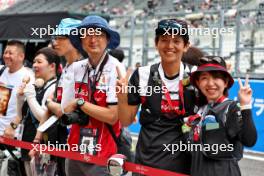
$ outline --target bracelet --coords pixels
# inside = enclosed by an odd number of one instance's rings
[[[243,110],[252,109],[252,105],[251,104],[247,104],[247,105],[240,106],[240,109]]]

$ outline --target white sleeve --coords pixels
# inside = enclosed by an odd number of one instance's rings
[[[106,92],[106,97],[107,95],[106,101],[108,105],[113,105],[117,104],[116,89],[117,74],[116,69],[114,70],[116,71],[112,71],[109,75],[109,77],[108,86]],[[124,65],[119,62],[118,61],[117,67],[119,67],[119,69],[122,75],[125,76],[126,71]]]
[[[47,106],[46,108],[45,103],[47,99],[50,95],[54,93],[55,88],[55,84],[53,84],[53,85],[49,87],[46,91],[42,100],[41,105],[37,102],[36,97],[31,98],[27,101],[30,108],[30,109],[35,117],[39,120],[45,118],[45,116],[47,113]]]
[[[75,99],[75,68],[75,63],[72,64],[72,65],[68,67],[67,74],[65,74],[63,75],[62,86],[62,91],[61,108],[63,113],[64,113],[64,109],[68,104],[71,100]]]

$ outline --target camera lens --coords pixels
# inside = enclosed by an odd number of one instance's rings
[[[61,117],[61,120],[62,124],[66,125],[75,124],[79,124],[80,126],[84,126],[88,124],[89,120],[89,116],[86,115],[86,114],[79,110],[76,110],[71,113],[65,114]]]

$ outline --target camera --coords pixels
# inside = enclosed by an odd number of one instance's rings
[[[76,110],[70,113],[64,114],[62,115],[61,119],[61,123],[64,125],[78,124],[78,125],[83,126],[87,125],[89,122],[89,116],[79,109]]]

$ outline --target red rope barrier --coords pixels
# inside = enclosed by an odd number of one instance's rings
[[[47,144],[43,151],[41,147],[41,152],[47,153],[51,155],[67,158],[84,162],[91,163],[102,166],[106,166],[108,158],[98,157],[86,154],[81,154],[77,152],[61,150],[53,147],[48,147]],[[187,175],[159,169],[153,168],[147,166],[139,165],[134,163],[126,162],[124,166],[124,169],[131,172],[136,173],[152,176],[159,176],[163,175],[170,176],[187,176]],[[0,136],[0,143],[29,150],[34,149],[32,148],[37,149],[40,151],[40,144],[36,144],[28,142],[15,140],[13,139],[7,138]],[[45,144],[41,144],[42,146]]]

